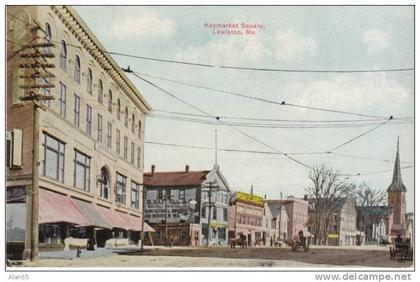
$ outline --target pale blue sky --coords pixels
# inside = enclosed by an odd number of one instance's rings
[[[405,7],[95,7],[76,7],[76,9],[108,51],[160,58],[224,65],[303,69],[364,69],[405,68],[414,66],[413,7]],[[283,73],[212,69],[160,63],[113,56],[122,67],[129,65],[135,71],[278,101],[384,116],[406,117],[414,115],[414,72],[345,74]],[[248,191],[253,183],[255,193],[273,198],[280,194],[302,196],[308,184],[308,169],[280,156],[273,156],[219,152],[219,165],[233,189]],[[178,85],[149,78],[155,83],[213,115],[295,119],[352,119],[356,117],[277,106]],[[303,152],[326,151],[373,127],[332,129],[278,129],[240,128],[245,132],[284,152]],[[396,137],[400,136],[401,161],[414,162],[414,124],[384,126],[341,148],[337,152],[381,159],[395,159]],[[204,146],[214,146],[214,126],[148,118],[146,126],[146,140],[153,141]],[[158,170],[182,170],[187,163],[193,169],[210,169],[214,163],[214,152],[180,148],[163,147],[145,144],[145,167],[155,164]],[[309,165],[328,164],[343,173],[363,173],[393,168],[393,163],[355,159],[329,155],[306,155],[295,157]],[[197,113],[192,109],[180,103],[133,76],[129,76],[155,110]],[[213,23],[239,22],[263,24],[266,28],[254,36],[212,35],[210,29],[204,28],[204,22]],[[225,127],[218,126],[219,147],[270,151],[269,149]],[[392,172],[355,177],[350,180],[356,183],[365,181],[374,188],[386,189],[391,182]],[[403,180],[408,190],[408,209],[413,210],[414,168],[403,170]]]

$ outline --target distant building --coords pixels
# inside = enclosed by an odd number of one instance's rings
[[[326,244],[334,246],[343,245],[356,245],[357,227],[356,221],[357,217],[356,202],[351,198],[337,198],[335,199],[309,199],[310,208],[309,209],[309,213],[310,221],[315,216],[317,208],[317,204],[323,206],[327,205],[324,202],[328,203],[330,210],[331,208],[330,218],[325,220],[325,221],[329,220],[329,227]],[[311,226],[309,226],[309,232],[311,232]]]
[[[308,213],[309,202],[305,200],[292,197],[288,197],[290,198],[279,200],[269,200],[267,201],[269,205],[281,205],[285,207],[288,219],[287,228],[287,240],[291,240],[294,236],[298,236],[299,231],[307,231]]]
[[[390,220],[392,217],[392,209],[387,206],[369,206],[365,207],[357,207],[357,227],[364,235],[363,239],[365,244],[378,243],[378,244],[387,237],[390,233]]]
[[[399,150],[399,139],[397,143],[396,159],[395,160],[392,180],[387,190],[388,194],[388,206],[375,206],[359,207],[357,208],[358,214],[358,229],[364,233],[364,241],[367,243],[371,243],[375,242],[379,243],[381,239],[389,240],[396,237],[398,235],[405,237],[410,237],[412,234],[412,224],[409,223],[410,216],[407,217],[406,210],[406,188],[402,181],[401,172]]]
[[[228,209],[228,201],[230,193],[228,183],[220,171],[219,166],[215,166],[213,170],[190,171],[188,164],[184,171],[162,172],[155,172],[155,166],[152,166],[151,173],[144,173],[144,183],[146,190],[145,219],[156,231],[151,238],[151,243],[159,245],[171,244],[176,245],[207,245],[208,222],[210,217],[210,228],[209,245],[227,245]],[[211,200],[209,197],[211,192]]]
[[[392,221],[391,228],[391,236],[396,237],[397,235],[406,236],[406,226],[405,222],[406,204],[406,188],[402,181],[400,164],[399,149],[399,140],[398,138],[397,145],[396,160],[395,160],[393,176],[392,181],[390,185],[387,190],[388,194],[388,205],[393,211]]]
[[[283,242],[287,241],[288,236],[287,235],[287,228],[289,219],[287,215],[286,209],[284,205],[276,203],[270,203],[267,201],[265,201],[265,221],[264,219],[265,226],[265,230],[267,241],[266,239],[265,245],[273,245],[277,241],[283,241]]]
[[[262,197],[242,192],[233,192],[229,204],[229,218],[228,222],[229,226],[229,240],[235,237],[236,235],[241,233],[246,235],[248,244],[254,246],[256,242],[261,242],[263,239],[264,225],[263,227],[264,205],[264,200]]]

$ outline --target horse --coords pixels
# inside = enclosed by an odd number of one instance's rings
[[[240,233],[235,238],[231,239],[230,244],[230,248],[235,248],[236,244],[237,245],[241,246],[241,248],[247,248],[247,244],[246,237],[244,234]]]

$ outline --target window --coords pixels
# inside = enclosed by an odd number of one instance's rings
[[[116,191],[115,202],[125,204],[126,202],[126,177],[117,173],[116,182]]]
[[[120,155],[120,130],[117,129],[116,132],[116,151],[117,155]]]
[[[202,218],[206,218],[206,207],[204,206],[202,206],[201,211],[201,216]]]
[[[108,122],[107,125],[107,147],[110,148],[112,147],[112,126],[111,122]]]
[[[42,94],[46,96],[50,96],[51,92],[51,88],[47,86],[50,84],[50,78],[42,77],[41,80],[41,84],[45,86],[42,89]],[[42,100],[42,102],[41,103],[46,106],[50,107],[51,104],[51,100],[49,99],[45,99],[47,100]]]
[[[129,128],[128,127],[128,109],[129,108],[125,107],[125,122],[124,120],[125,127]]]
[[[66,85],[64,85],[61,81],[60,83],[60,96],[59,100],[60,108],[60,115],[65,118],[66,116]]]
[[[43,163],[42,175],[56,180],[62,182],[64,181],[64,168],[65,148],[65,144],[59,140],[51,136],[46,133],[43,134],[42,153],[42,165]]]
[[[141,139],[142,124],[140,119],[138,122],[138,138]]]
[[[78,95],[74,94],[74,125],[78,127],[80,126],[80,97]]]
[[[132,128],[132,133],[135,133],[135,116],[136,115],[132,114],[132,124],[131,128],[132,126],[131,130]]]
[[[182,230],[180,236],[180,240],[183,241],[187,240],[187,232],[184,230]]]
[[[99,80],[98,85],[98,102],[102,104],[103,102],[103,85],[102,80]]]
[[[221,228],[217,229],[219,230],[218,234],[218,238],[221,239],[225,239],[226,237],[226,228]]]
[[[130,150],[131,158],[131,163],[134,164],[134,163],[135,157],[134,159],[135,153],[135,146],[134,142],[131,142],[131,152]]]
[[[131,184],[131,207],[138,209],[139,209],[139,197],[140,185],[132,181]]]
[[[100,189],[100,197],[107,199],[109,198],[110,179],[109,176],[108,170],[104,167],[102,167],[101,170]]]
[[[137,167],[140,168],[141,166],[141,149],[139,146],[137,149]]]
[[[91,68],[88,68],[87,86],[87,91],[91,96],[93,92],[93,77]]]
[[[87,125],[86,130],[87,134],[91,135],[92,131],[92,107],[88,105],[87,104],[86,121],[86,127]]]
[[[228,220],[228,209],[227,208],[223,208],[223,220],[226,221]]]
[[[128,158],[128,140],[127,136],[124,136],[124,159],[127,160]]]
[[[179,189],[179,200],[183,202],[185,201],[185,189],[181,189],[180,191]]]
[[[52,37],[51,26],[47,23],[46,22],[45,29],[45,39],[46,43],[51,43],[52,41]],[[44,52],[47,54],[51,54],[51,46],[48,46],[44,47]]]
[[[102,143],[102,117],[99,113],[97,116],[98,121],[97,128],[97,141]]]
[[[90,187],[90,157],[76,150],[75,149],[74,170],[74,187],[87,191],[89,191]]]
[[[75,65],[74,76],[74,80],[78,83],[80,83],[81,67],[80,58],[77,54],[75,57]]]
[[[121,110],[121,103],[119,98],[117,101],[117,119],[120,120]]]
[[[217,218],[217,207],[213,207],[213,219],[216,220]]]
[[[60,57],[60,68],[64,70],[65,72],[67,69],[67,48],[66,43],[63,39],[61,42]]]
[[[108,111],[111,112],[112,112],[112,92],[110,89],[108,92]]]

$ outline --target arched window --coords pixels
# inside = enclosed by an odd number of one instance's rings
[[[93,83],[93,76],[91,68],[88,68],[87,86],[87,90],[90,95],[92,95]]]
[[[125,122],[124,123],[127,128],[128,128],[128,109],[126,105],[125,110]]]
[[[67,69],[67,48],[66,43],[63,39],[61,42],[60,57],[60,67],[64,70],[66,71]]]
[[[51,43],[52,39],[52,33],[50,25],[47,23],[46,22],[45,29],[45,39],[46,43]],[[44,52],[48,54],[51,54],[51,47],[49,46],[47,46],[44,48]]]
[[[142,124],[140,119],[138,122],[138,138],[141,139]]]
[[[117,119],[120,120],[121,110],[121,104],[120,99],[118,99],[117,104]]]
[[[110,180],[108,170],[104,167],[101,168],[100,185],[100,197],[107,199],[109,198],[110,186]]]
[[[133,112],[132,117],[132,132],[135,133],[135,116]]]
[[[112,92],[110,89],[108,92],[108,111],[112,112]]]
[[[98,91],[98,99],[99,103],[101,103],[102,105],[103,101],[103,85],[102,80],[99,80]]]
[[[74,80],[79,83],[80,83],[81,67],[80,58],[77,54],[75,57],[75,65],[74,76]]]

